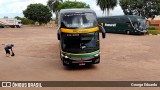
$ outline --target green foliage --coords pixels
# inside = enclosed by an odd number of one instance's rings
[[[15,17],[15,18],[22,21],[22,24],[27,25],[32,25],[36,23],[34,21],[27,18],[22,18],[18,16]]]
[[[160,30],[148,30],[148,33],[154,35],[160,34]]]
[[[27,6],[27,9],[23,11],[24,16],[29,19],[34,21],[35,22],[39,22],[41,26],[42,23],[46,23],[50,21],[52,16],[51,12],[50,11],[47,6],[46,6],[42,4],[31,4]]]
[[[117,0],[96,0],[97,2],[97,6],[98,4],[100,8],[103,12],[106,11],[107,8],[108,13],[107,13],[109,16],[109,11],[110,9],[114,9],[114,8],[117,4]],[[106,14],[106,13],[105,12],[105,14]]]
[[[62,3],[58,6],[57,10],[60,11],[61,9],[65,9],[76,8],[90,8],[90,6],[83,2],[80,2],[76,1],[78,2],[72,1],[66,1]]]
[[[156,30],[155,27],[151,26],[150,26],[146,29],[151,30]]]
[[[21,20],[21,17],[18,16],[14,17],[18,20]]]
[[[142,16],[148,18],[152,18],[152,19],[156,16],[154,15],[159,15],[160,13],[160,0],[120,0],[120,4],[122,8],[124,13],[127,15],[135,15]]]
[[[27,18],[23,18],[19,19],[22,21],[22,24],[27,25],[34,25],[36,23],[34,21]]]

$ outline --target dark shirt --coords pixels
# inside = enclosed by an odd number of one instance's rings
[[[13,45],[11,44],[9,44],[5,46],[5,50],[7,50],[11,49],[12,50]]]

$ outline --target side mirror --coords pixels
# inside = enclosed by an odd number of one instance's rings
[[[60,40],[60,36],[57,32],[57,39]]]
[[[102,34],[102,38],[105,38],[106,36],[106,32],[104,28],[100,25],[99,24],[99,28]]]
[[[57,32],[57,39],[60,40],[60,29],[58,29]]]

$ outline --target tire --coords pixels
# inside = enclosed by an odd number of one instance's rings
[[[10,26],[11,28],[15,28],[15,26]]]
[[[126,31],[126,34],[129,35],[130,35],[130,31]]]
[[[62,62],[63,66],[68,66],[66,65],[68,64],[64,63],[64,59],[61,55],[61,50],[60,53],[60,58]]]
[[[16,28],[20,28],[19,24],[18,26],[17,24]]]
[[[0,26],[0,28],[4,28],[4,26]]]
[[[64,63],[64,60],[62,60],[63,62],[63,66],[67,66],[68,65]]]
[[[62,58],[62,59],[63,66],[67,66],[69,65],[64,62],[64,58]]]

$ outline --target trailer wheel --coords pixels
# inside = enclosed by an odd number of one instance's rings
[[[16,28],[20,28],[20,26],[18,25],[16,25]]]
[[[126,33],[128,35],[130,35],[130,31],[127,30]]]
[[[4,26],[0,26],[0,28],[4,28]]]
[[[11,28],[15,28],[15,26],[10,26]]]

